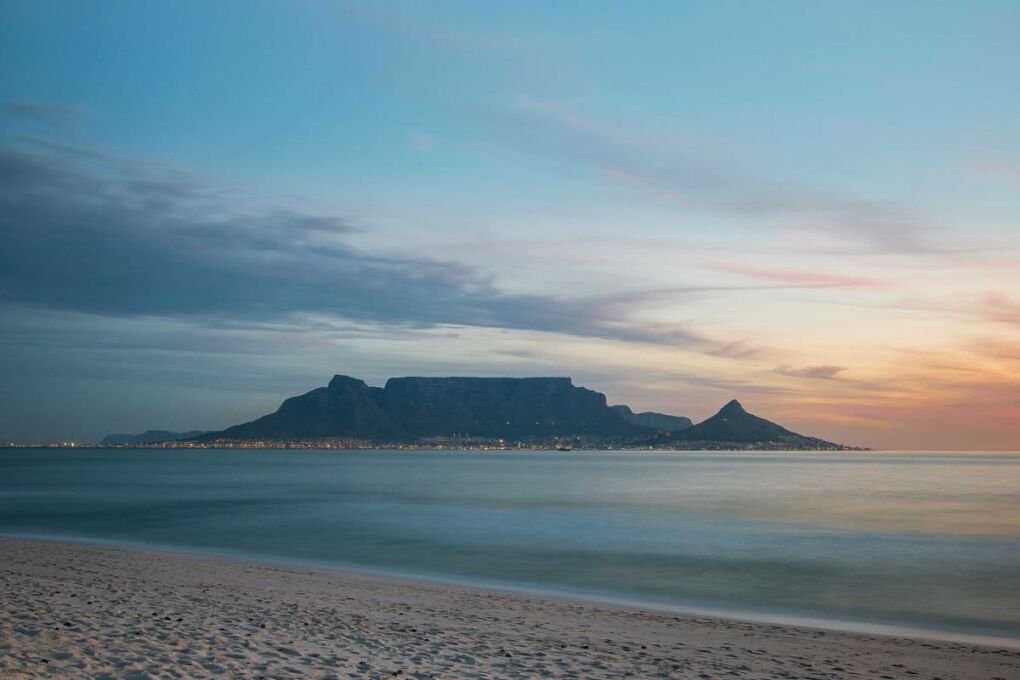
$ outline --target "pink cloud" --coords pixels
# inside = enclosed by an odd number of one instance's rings
[[[969,176],[999,184],[1020,185],[1020,161],[1001,157],[988,157],[979,159],[969,164],[966,169]]]
[[[983,302],[985,314],[994,321],[1009,324],[1020,325],[1020,304],[1005,294],[998,292],[990,292],[985,295]]]
[[[886,287],[889,283],[879,279],[841,274],[832,272],[823,272],[767,267],[743,264],[732,263],[711,265],[716,270],[773,282],[783,285],[802,287],[853,287],[876,288]]]
[[[776,373],[792,377],[815,379],[835,379],[838,374],[846,370],[845,367],[830,365],[809,366],[800,368],[795,368],[783,365],[774,369]]]

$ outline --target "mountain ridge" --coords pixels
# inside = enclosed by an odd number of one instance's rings
[[[617,411],[625,419],[635,424],[658,430],[670,432],[681,431],[694,425],[691,419],[683,416],[677,416],[650,411],[642,412],[633,412],[629,406],[623,405],[616,405],[609,408]]]
[[[647,429],[628,421],[608,406],[602,393],[573,385],[569,377],[506,378],[450,377],[445,378],[413,377],[390,378],[382,388],[369,386],[358,378],[336,374],[327,385],[285,400],[277,411],[252,421],[204,435],[198,439],[291,439],[325,437],[356,437],[374,440],[406,441],[429,437],[467,436],[514,439],[539,436],[584,435],[611,437],[641,436]]]
[[[440,445],[452,442],[523,442],[552,444],[564,439],[593,448],[721,449],[754,449],[839,450],[851,448],[816,438],[801,435],[746,411],[738,400],[731,400],[714,415],[695,425],[688,418],[653,412],[635,413],[626,405],[609,406],[603,393],[574,385],[570,377],[396,377],[388,379],[383,387],[374,387],[357,378],[336,373],[327,385],[284,400],[276,411],[256,419],[192,438],[189,443],[285,442],[325,440],[349,440],[369,445],[400,444]]]

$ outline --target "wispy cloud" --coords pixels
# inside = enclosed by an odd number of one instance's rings
[[[784,365],[774,369],[775,372],[782,375],[793,377],[811,379],[820,379],[827,380],[836,378],[837,374],[847,370],[846,367],[831,365],[808,366],[799,368],[796,368]]]
[[[1011,366],[1020,374],[1020,343],[1006,341],[1002,339],[985,337],[971,341],[965,348],[983,359],[991,359]]]
[[[983,309],[988,318],[997,322],[1014,325],[1020,325],[1020,302],[1015,301],[1009,296],[1004,293],[998,292],[989,292],[984,296],[983,303]]]
[[[1020,159],[1012,158],[999,154],[986,154],[969,161],[963,168],[963,175],[968,178],[975,179],[990,183],[1012,187],[1020,186]]]
[[[581,114],[565,102],[522,97],[514,102],[508,124],[513,142],[530,153],[551,154],[574,161],[607,180],[645,192],[657,199],[677,203],[688,207],[753,218],[783,219],[809,230],[829,232],[843,240],[883,251],[902,252],[938,251],[928,239],[935,226],[897,205],[780,179],[775,173],[760,169],[750,158],[725,146],[695,137],[672,134],[652,134],[642,131],[611,126]]]
[[[763,346],[745,341],[735,341],[722,344],[706,353],[711,355],[725,358],[740,359],[744,359],[757,358],[771,351]]]
[[[0,104],[0,109],[7,117],[28,122],[52,126],[78,122],[88,114],[87,110],[80,106],[59,102],[23,100],[9,100]]]
[[[981,293],[976,291],[958,294],[937,299],[925,296],[904,297],[885,304],[884,307],[913,312],[920,312],[976,321],[989,322],[996,324],[1020,325],[1020,304],[1005,292],[992,290]],[[860,303],[846,303],[858,307]],[[872,308],[876,305],[864,305]]]
[[[838,287],[858,287],[873,288],[884,287],[889,284],[883,280],[867,277],[855,276],[825,271],[810,271],[794,269],[761,266],[742,263],[717,263],[709,266],[718,271],[727,272],[762,280],[770,281],[780,284],[799,287],[815,287],[819,288]]]
[[[60,157],[71,158],[86,161],[99,161],[107,164],[114,165],[124,160],[113,154],[93,148],[62,142],[47,136],[36,134],[22,134],[17,137],[18,141],[36,149],[51,153]]]

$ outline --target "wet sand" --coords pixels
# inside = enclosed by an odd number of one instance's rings
[[[382,678],[542,678],[838,678],[960,680],[1020,678],[1020,651],[958,643],[858,634],[702,617],[683,617],[650,611],[346,573],[257,564],[213,557],[0,537],[0,676],[7,678]]]

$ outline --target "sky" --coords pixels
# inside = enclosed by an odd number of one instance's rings
[[[804,434],[877,449],[1020,451],[1020,4],[1013,2],[414,2],[0,1],[0,441],[95,440],[110,432],[222,428],[273,411],[281,400],[346,373],[377,385],[398,375],[568,375],[619,404],[704,419],[730,400]]]

